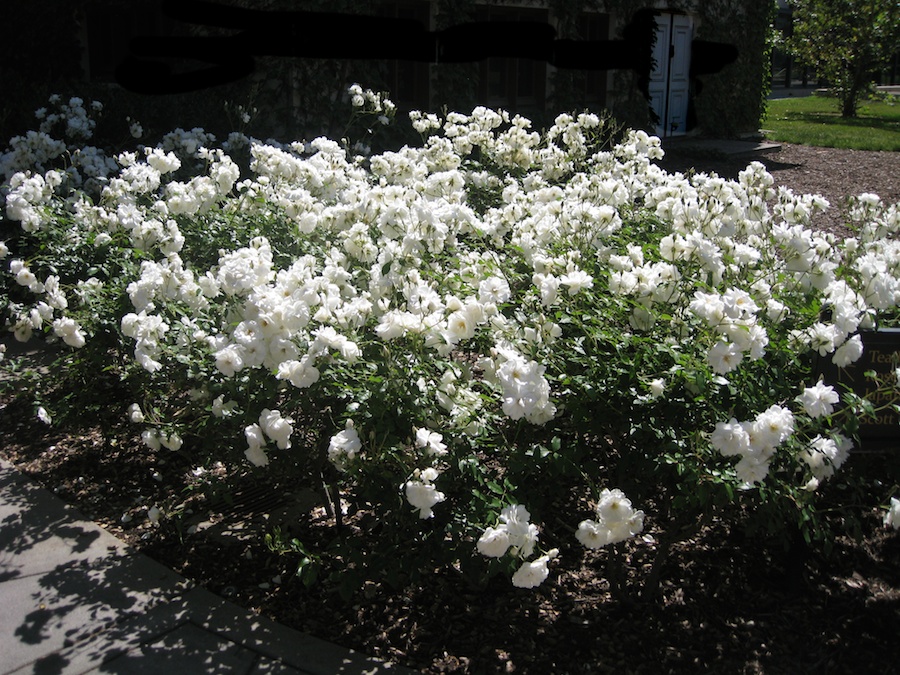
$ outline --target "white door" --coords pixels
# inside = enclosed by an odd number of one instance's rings
[[[656,17],[656,37],[653,54],[654,69],[651,74],[649,85],[650,105],[658,120],[655,132],[660,137],[664,136],[663,132],[667,94],[667,81],[670,46],[671,20],[673,15],[663,14]]]
[[[690,57],[692,34],[692,23],[689,16],[675,14],[661,14],[656,17],[657,33],[654,54],[655,67],[650,79],[649,90],[651,101],[651,107],[660,120],[654,132],[661,137],[680,135],[686,133],[686,121],[688,106]]]

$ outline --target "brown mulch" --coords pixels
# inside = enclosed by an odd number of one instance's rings
[[[235,487],[231,499],[210,489],[209,475],[198,477],[186,453],[152,452],[135,439],[134,427],[123,422],[124,400],[106,417],[81,416],[48,427],[37,421],[30,406],[8,392],[0,397],[0,455],[127,542],[207,588],[257,612],[324,639],[427,673],[736,673],[776,675],[807,672],[886,674],[897,672],[896,641],[900,631],[900,533],[883,529],[878,509],[860,509],[861,538],[837,537],[832,555],[796,548],[786,551],[743,530],[712,523],[676,547],[663,569],[660,597],[652,602],[613,601],[602,564],[605,553],[588,554],[577,545],[564,545],[547,582],[536,591],[522,591],[500,578],[479,589],[465,584],[453,570],[442,570],[402,589],[370,582],[346,604],[334,583],[322,580],[307,589],[293,574],[300,557],[272,554],[261,537],[280,523],[290,535],[308,542],[331,531],[332,521],[307,493],[256,510],[239,496],[259,494],[260,481],[250,473],[230,477]],[[887,200],[900,200],[900,154],[831,150],[784,145],[779,153],[761,157],[777,181],[800,192],[815,191],[837,204],[847,192],[875,192]],[[844,469],[864,478],[879,477],[887,487],[899,481],[900,458],[894,450],[853,456]],[[747,162],[709,158],[669,158],[667,162],[685,161],[699,169],[733,177]],[[177,507],[183,518],[154,526],[146,519],[147,508],[157,503]],[[629,551],[635,573],[644,571],[656,542],[636,541]],[[294,492],[290,486],[264,485],[271,492]],[[115,389],[96,388],[114,400]],[[839,217],[826,227],[840,228]],[[650,515],[647,532],[655,533]]]
[[[863,511],[862,539],[837,538],[830,558],[800,549],[786,551],[743,530],[713,523],[677,546],[663,569],[659,598],[649,601],[614,601],[602,564],[606,553],[587,553],[573,542],[563,545],[548,582],[535,591],[518,590],[499,577],[480,589],[469,585],[453,570],[441,570],[401,589],[370,581],[346,603],[340,599],[337,582],[324,580],[307,589],[293,574],[300,556],[272,554],[262,539],[278,524],[308,544],[331,531],[332,522],[320,507],[295,514],[293,522],[237,505],[241,499],[221,500],[193,477],[191,461],[184,453],[152,452],[134,439],[131,428],[118,418],[47,428],[20,401],[0,401],[1,454],[23,471],[123,540],[213,592],[301,631],[427,673],[709,673],[783,674],[808,672],[885,674],[896,672],[896,638],[900,625],[900,534],[883,529],[877,509]],[[657,543],[637,540],[628,550],[633,575],[644,575]],[[855,457],[846,470],[880,472],[884,463],[897,465],[896,454]],[[184,516],[154,527],[146,517],[148,506],[178,503]],[[248,474],[231,477],[235,496],[251,492],[261,482]],[[266,484],[272,492],[290,491],[290,485]],[[367,532],[357,529],[354,535],[364,541]],[[899,480],[896,469],[888,484]],[[654,533],[651,515],[647,531]]]

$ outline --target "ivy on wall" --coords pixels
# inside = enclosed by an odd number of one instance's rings
[[[557,69],[552,72],[547,107],[553,111],[574,111],[584,108],[584,93],[587,81],[586,72],[575,69]],[[558,39],[586,39],[580,32],[580,17],[585,12],[604,12],[602,0],[549,0],[548,5],[552,19],[556,22],[557,35]]]
[[[703,133],[727,137],[757,130],[764,114],[771,81],[770,68],[771,64],[772,32],[777,11],[777,2],[770,0],[747,2],[743,0],[720,0],[711,3],[698,0],[690,4],[695,6],[684,8],[697,18],[695,39],[734,44],[738,51],[737,60],[719,73],[702,77],[702,91],[696,93],[695,102],[698,125]]]

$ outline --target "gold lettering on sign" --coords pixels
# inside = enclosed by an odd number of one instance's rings
[[[877,416],[868,416],[860,418],[860,426],[866,426],[898,425],[898,420],[896,415],[889,413],[885,413]]]
[[[894,364],[900,362],[900,351],[896,351],[888,353],[878,350],[871,350],[869,353],[869,362],[876,364]]]

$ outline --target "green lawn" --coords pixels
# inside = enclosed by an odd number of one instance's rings
[[[813,146],[876,150],[900,151],[900,98],[894,98],[892,103],[869,101],[865,102],[859,107],[857,119],[844,119],[839,116],[837,99],[820,96],[803,97],[772,100],[768,101],[768,112],[762,123],[762,128],[771,131],[765,135],[772,140]]]

